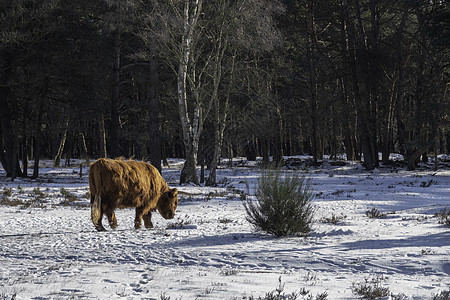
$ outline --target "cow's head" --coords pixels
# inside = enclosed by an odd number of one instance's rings
[[[176,208],[177,208],[178,202],[178,191],[175,187],[162,194],[158,202],[158,210],[162,217],[166,219],[171,219],[174,217]]]

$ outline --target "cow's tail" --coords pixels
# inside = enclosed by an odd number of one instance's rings
[[[102,216],[101,209],[101,197],[99,194],[95,194],[95,195],[91,197],[91,219],[93,223],[97,230],[101,229],[102,228],[101,221]]]
[[[106,231],[102,224],[102,220],[103,212],[102,214],[101,185],[100,187],[101,180],[99,172],[96,169],[94,165],[91,165],[89,176],[89,180],[91,196],[91,200],[90,204],[91,208],[91,220],[95,227],[99,231]]]

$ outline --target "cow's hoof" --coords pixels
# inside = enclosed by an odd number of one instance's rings
[[[146,224],[144,225],[146,229],[150,229],[154,227],[152,223],[148,224]]]
[[[96,227],[96,230],[100,232],[102,231],[106,231],[106,229],[102,226],[100,227]]]

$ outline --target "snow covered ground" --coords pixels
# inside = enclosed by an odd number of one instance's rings
[[[441,292],[450,290],[450,227],[440,224],[435,214],[450,206],[450,170],[448,166],[435,171],[426,165],[412,172],[390,166],[366,173],[358,163],[347,163],[343,166],[333,166],[328,160],[319,168],[305,166],[305,157],[287,158],[302,172],[311,177],[315,194],[315,222],[310,236],[280,238],[256,232],[246,220],[241,197],[251,197],[260,169],[256,164],[235,158],[233,169],[224,163],[218,171],[218,187],[179,186],[178,182],[182,161],[170,160],[170,167],[164,168],[162,174],[171,187],[199,195],[182,196],[174,220],[165,220],[155,212],[153,219],[154,229],[135,230],[133,226],[134,210],[116,210],[118,225],[117,231],[96,232],[90,220],[87,169],[79,176],[79,167],[51,169],[49,161],[44,161],[40,180],[17,179],[12,183],[0,168],[0,299],[248,299],[262,297],[278,288],[282,294],[297,293],[300,299],[327,293],[329,299],[356,299],[355,288],[363,286],[373,286],[387,289],[400,299],[430,299]],[[369,218],[365,212],[371,210],[385,214],[383,218]]]

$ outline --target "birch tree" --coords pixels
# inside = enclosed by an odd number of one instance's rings
[[[211,55],[199,55],[200,51],[196,49],[200,43],[202,32],[199,25],[202,15],[202,8],[203,0],[174,0],[170,1],[154,1],[152,14],[146,17],[147,28],[157,44],[157,50],[159,55],[176,76],[176,99],[181,127],[181,133],[184,146],[186,160],[180,176],[180,183],[199,183],[196,167],[200,136],[203,128],[203,123],[210,109],[211,105],[206,102],[202,91],[203,87],[205,69],[209,63]]]
[[[277,1],[261,1],[253,0],[237,1],[223,0],[212,2],[205,2],[201,0],[183,0],[166,3],[160,2],[155,6],[155,12],[149,19],[149,29],[155,33],[165,59],[176,75],[177,81],[177,100],[186,160],[180,176],[180,183],[192,182],[198,184],[198,177],[196,167],[200,139],[206,118],[210,117],[214,128],[212,138],[214,153],[211,163],[209,164],[210,174],[207,184],[215,185],[215,171],[219,162],[231,97],[235,89],[234,74],[238,64],[242,65],[272,48],[280,41],[275,32],[274,13],[280,5]]]
[[[195,83],[195,78],[190,77],[191,83],[191,90],[196,101],[193,105],[192,112],[192,116],[189,116],[188,103],[188,75],[193,68],[192,63],[193,61],[192,56],[193,44],[195,43],[194,36],[201,13],[203,0],[185,0],[183,10],[183,31],[181,45],[181,55],[178,68],[177,81],[177,89],[179,113],[182,126],[183,141],[185,146],[185,150],[186,160],[180,176],[180,183],[185,183],[190,182],[198,184],[198,177],[196,169],[199,140],[202,127],[202,109],[200,106],[200,101],[199,92]]]

